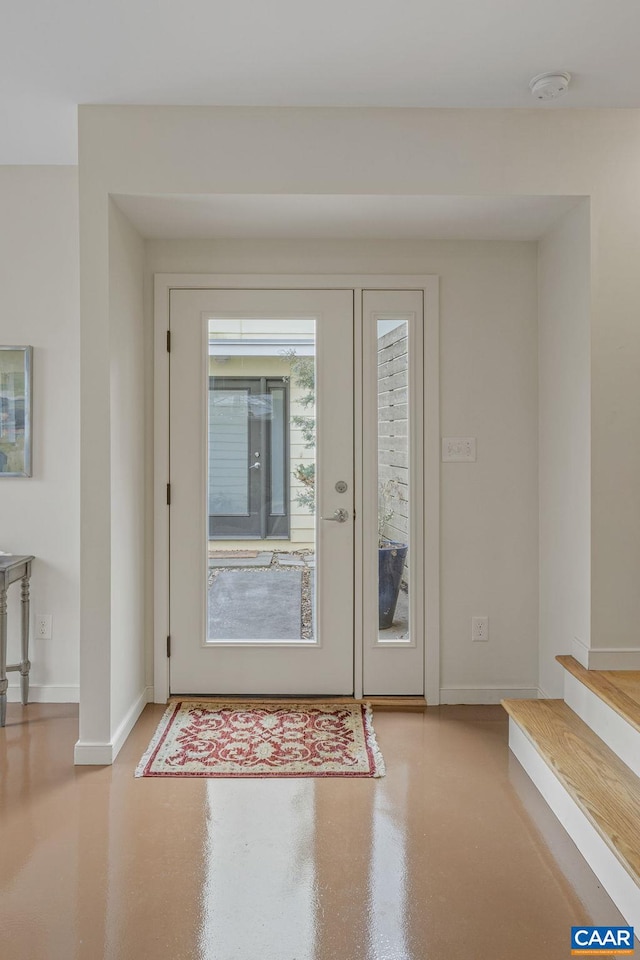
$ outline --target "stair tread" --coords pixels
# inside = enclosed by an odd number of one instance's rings
[[[636,883],[640,886],[640,780],[598,736],[561,700],[504,700],[503,706],[529,739]]]
[[[629,723],[640,732],[640,671],[608,671],[588,670],[574,658],[568,654],[555,657],[557,661],[569,672],[625,719]]]

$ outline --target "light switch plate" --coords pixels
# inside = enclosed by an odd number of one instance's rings
[[[476,438],[442,438],[442,462],[475,462],[477,458],[477,449]]]

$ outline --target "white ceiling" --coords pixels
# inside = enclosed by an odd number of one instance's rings
[[[155,239],[401,239],[409,240],[437,239],[536,240],[580,200],[576,197],[509,197],[322,195],[225,195],[157,197],[120,195],[113,199],[144,237]]]
[[[637,0],[375,0],[182,0],[55,0],[10,0],[3,4],[0,37],[0,163],[76,163],[76,107],[77,103],[475,107],[530,107],[537,109],[640,106],[638,51],[640,4]],[[536,103],[528,91],[531,76],[549,70],[568,70],[575,76],[566,98],[551,104]]]

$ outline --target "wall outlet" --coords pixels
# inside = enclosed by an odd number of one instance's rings
[[[34,632],[36,638],[41,639],[48,640],[52,639],[52,615],[48,614],[35,614],[35,627]]]
[[[489,638],[489,621],[488,617],[472,617],[472,642],[488,642]]]

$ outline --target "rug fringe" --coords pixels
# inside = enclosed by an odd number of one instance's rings
[[[374,763],[374,767],[373,778],[379,778],[386,775],[386,769],[384,759],[378,745],[373,723],[373,709],[370,703],[364,703],[364,718],[365,730],[370,747],[373,755]]]
[[[165,731],[170,718],[173,713],[175,701],[170,701],[162,717],[159,722],[147,749],[138,764],[134,774],[134,778],[139,778],[144,776],[144,771],[147,764],[150,760],[155,749],[158,743]]]

